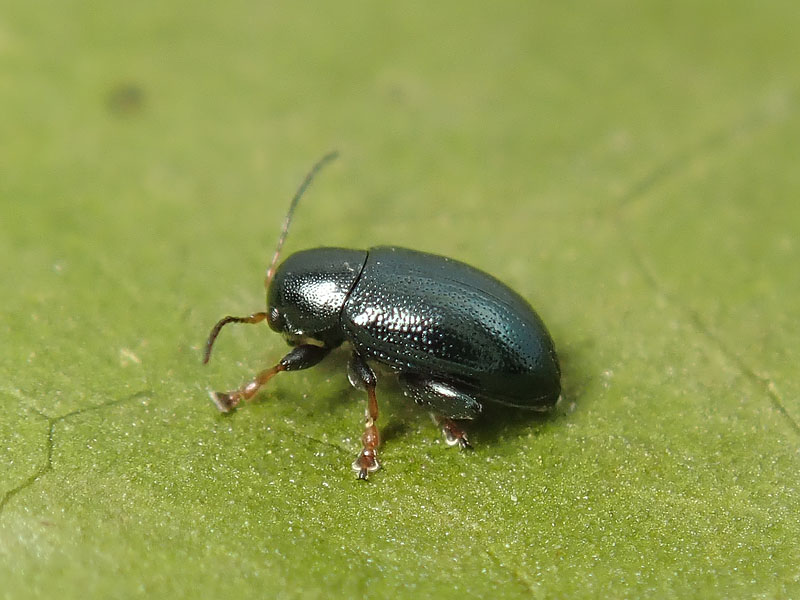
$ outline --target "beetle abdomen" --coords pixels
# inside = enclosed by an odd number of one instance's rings
[[[440,377],[461,382],[471,388],[481,398],[518,406],[532,407],[553,404],[560,394],[560,369],[552,340],[540,318],[524,299],[493,277],[461,262],[435,255],[394,247],[379,247],[370,249],[362,271],[345,304],[341,318],[344,334],[363,355],[401,370]]]

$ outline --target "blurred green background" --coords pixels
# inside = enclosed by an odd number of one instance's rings
[[[689,1],[561,3],[521,1],[475,2],[17,2],[0,9],[0,409],[0,597],[280,597],[746,597],[787,598],[800,596],[800,453],[800,327],[799,13],[796,2]],[[549,418],[515,414],[472,427],[473,453],[448,450],[430,420],[385,379],[380,386],[383,469],[367,484],[356,482],[349,466],[359,448],[364,397],[347,385],[342,354],[313,369],[276,378],[254,403],[226,418],[208,402],[207,388],[229,389],[284,354],[285,344],[264,326],[226,329],[208,368],[200,365],[202,343],[218,317],[263,309],[262,279],[289,199],[312,162],[333,148],[342,155],[314,184],[300,208],[286,247],[400,245],[453,256],[497,275],[531,301],[551,329],[563,360],[565,398]]]

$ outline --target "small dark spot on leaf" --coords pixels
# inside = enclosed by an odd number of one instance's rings
[[[139,113],[143,110],[145,97],[143,89],[139,85],[132,83],[122,83],[112,88],[109,92],[107,98],[107,107],[112,114],[118,117],[126,117],[135,115]]]
[[[399,85],[391,85],[388,89],[388,95],[390,99],[394,102],[398,104],[406,104],[408,101],[408,94],[406,90],[403,86]]]

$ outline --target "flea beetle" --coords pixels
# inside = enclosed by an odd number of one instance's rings
[[[554,344],[542,320],[525,299],[492,276],[461,262],[432,254],[391,246],[376,247],[365,250],[325,247],[296,252],[277,265],[296,205],[318,171],[337,156],[331,152],[314,165],[292,199],[266,279],[266,310],[246,317],[226,316],[214,326],[207,341],[203,363],[208,362],[214,342],[222,327],[230,323],[256,324],[265,320],[271,329],[282,334],[292,348],[280,361],[234,391],[210,393],[219,411],[230,412],[243,400],[249,400],[277,373],[311,368],[344,343],[349,343],[348,379],[353,386],[367,393],[366,417],[361,450],[352,466],[362,481],[379,468],[378,453],[380,437],[377,425],[376,375],[370,363],[384,365],[397,375],[400,387],[413,400],[431,411],[450,445],[470,448],[462,422],[479,418],[486,402],[539,410],[553,406],[561,394],[560,368]]]

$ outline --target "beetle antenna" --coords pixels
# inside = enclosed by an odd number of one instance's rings
[[[246,317],[241,317],[227,316],[222,319],[215,325],[211,331],[207,341],[203,359],[203,364],[208,364],[214,343],[222,328],[229,323],[243,323],[256,324],[267,318],[267,312],[259,312]]]
[[[267,289],[274,275],[277,262],[283,245],[285,241],[294,212],[300,199],[318,172],[328,163],[335,159],[338,155],[338,151],[334,151],[327,154],[317,161],[308,173],[293,197],[284,220],[278,243],[270,266],[265,279],[265,285]],[[246,317],[238,317],[228,316],[220,320],[213,328],[207,340],[203,360],[205,365],[209,360],[214,343],[222,328],[229,323],[246,323],[253,324],[261,322],[268,317],[267,312],[259,312]]]
[[[319,171],[330,162],[338,157],[338,151],[332,151],[317,161],[308,173],[296,192],[291,202],[283,222],[282,228],[278,243],[265,279],[265,287],[268,288],[274,276],[278,259],[283,245],[287,236],[294,212],[298,204],[300,199]]]

